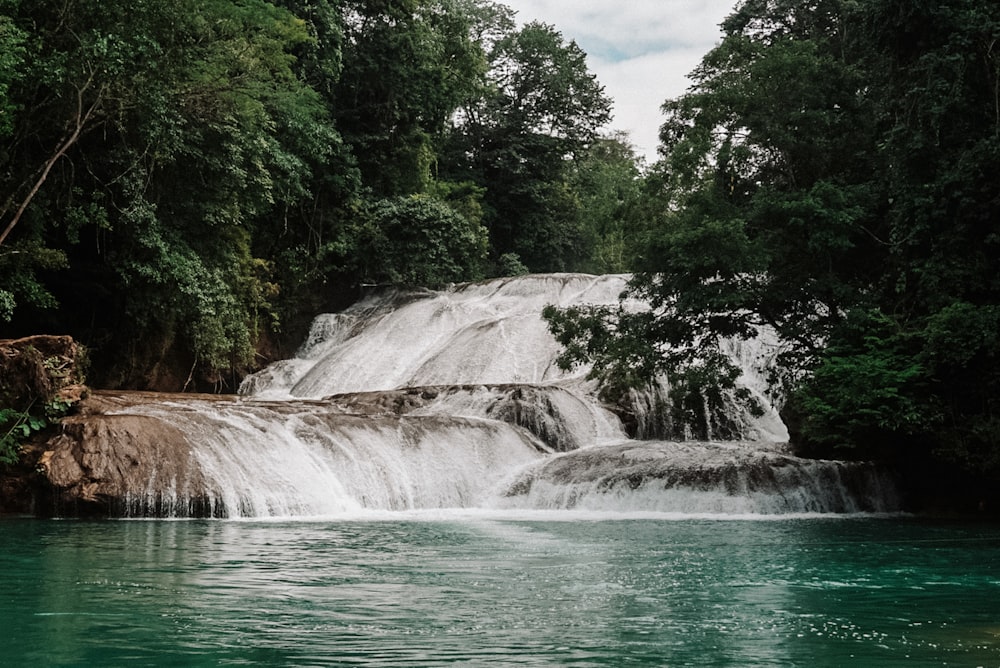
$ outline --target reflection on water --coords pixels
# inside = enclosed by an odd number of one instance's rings
[[[7,642],[0,644],[0,665],[78,666],[319,665],[415,666],[468,665],[663,666],[1000,665],[1000,528],[893,520],[843,519],[760,521],[629,519],[446,516],[398,516],[389,519],[312,522],[141,521],[127,522],[3,521],[0,525],[0,619]]]

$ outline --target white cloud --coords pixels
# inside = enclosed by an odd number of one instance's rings
[[[621,45],[626,52],[631,53],[645,44],[665,44],[695,46],[707,41],[711,43],[718,32],[718,24],[733,7],[735,0],[632,0],[626,3],[617,0],[510,0],[503,3],[516,10],[520,21],[539,20],[555,25],[566,36],[576,39],[601,38]]]
[[[574,40],[588,55],[588,65],[615,103],[614,116],[610,129],[627,131],[641,154],[649,161],[655,159],[659,127],[663,121],[660,107],[665,100],[683,94],[691,82],[685,77],[697,66],[701,59],[721,38],[719,24],[733,9],[736,0],[546,0],[500,0],[516,11],[519,23],[537,20],[556,26],[566,40]]]
[[[605,88],[606,93],[615,100],[614,113],[610,128],[627,132],[640,154],[646,157],[647,163],[655,160],[659,128],[663,120],[660,108],[666,99],[679,96],[686,90],[690,83],[686,76],[700,60],[703,52],[692,48],[653,53],[623,61],[609,62],[592,58],[587,59],[589,66]]]

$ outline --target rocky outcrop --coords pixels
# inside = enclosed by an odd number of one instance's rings
[[[233,396],[98,392],[62,423],[60,433],[47,442],[36,463],[50,496],[49,513],[62,516],[215,517],[289,515],[340,511],[353,507],[399,509],[468,503],[484,486],[496,485],[507,470],[539,456],[539,443],[525,432],[498,421],[457,416],[404,414],[375,409],[375,396],[350,408],[333,401],[255,401]]]
[[[84,355],[80,346],[69,336],[56,336],[41,335],[15,339],[0,339],[0,407],[7,406],[26,411],[34,403],[45,403],[57,398],[70,404],[79,400],[85,393],[83,382]]]
[[[42,335],[13,339],[0,339],[0,513],[36,514],[40,512],[39,501],[44,495],[45,484],[38,474],[36,464],[42,449],[40,445],[51,431],[60,416],[74,408],[88,393],[83,377],[86,356],[84,350],[71,337]]]
[[[177,495],[172,492],[176,481],[182,481],[193,490],[202,488],[200,472],[191,460],[189,443],[183,433],[166,421],[151,416],[127,415],[80,415],[64,419],[60,434],[48,442],[46,450],[39,459],[38,467],[55,491],[53,504],[56,514],[85,514],[116,515],[133,514],[128,507],[131,499],[146,506],[138,514],[166,515],[177,514],[177,509],[165,507],[177,502]],[[197,506],[198,494],[184,496],[184,504]],[[192,515],[204,514],[191,507]]]
[[[476,411],[500,413],[528,398],[517,385],[483,388],[442,386],[336,396],[321,400],[256,401],[232,396],[99,392],[82,402],[77,413],[64,419],[57,434],[45,443],[34,460],[48,500],[38,505],[61,516],[257,516],[332,513],[354,508],[398,509],[432,507],[464,507],[488,492],[514,507],[750,513],[898,511],[893,478],[869,464],[799,459],[778,444],[619,441],[545,457],[540,441],[527,430],[493,419],[470,415]]]
[[[323,400],[340,406],[352,413],[367,415],[395,415],[443,413],[485,418],[504,422],[526,430],[555,452],[565,452],[576,449],[596,440],[622,438],[624,434],[610,412],[595,404],[585,403],[565,387],[556,385],[511,384],[466,384],[423,386],[393,390],[347,393],[330,396]]]
[[[73,516],[203,516],[212,514],[206,499],[204,479],[192,457],[189,437],[168,420],[156,416],[128,413],[129,408],[149,403],[172,401],[182,405],[189,401],[232,403],[238,400],[233,396],[168,394],[145,392],[94,392],[82,401],[73,414],[62,419],[55,434],[39,447],[34,466],[43,479],[42,498],[34,504],[46,514]]]
[[[698,497],[697,508],[729,513],[810,513],[895,512],[901,509],[894,475],[870,463],[802,459],[789,454],[783,444],[686,442],[628,442],[616,445],[586,448],[545,460],[522,473],[507,489],[507,498],[527,500],[526,507],[602,508],[620,498],[643,499],[639,509],[686,511],[685,499]],[[655,506],[656,499],[670,503],[662,508]],[[706,504],[705,493],[715,500]]]

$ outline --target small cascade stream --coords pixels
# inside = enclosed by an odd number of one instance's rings
[[[100,432],[113,433],[121,457],[139,461],[131,467],[108,464],[101,485],[88,492],[114,498],[119,514],[217,517],[328,516],[344,513],[438,509],[647,511],[681,513],[762,514],[892,512],[899,509],[891,477],[868,464],[801,460],[786,452],[787,431],[765,396],[764,372],[778,345],[765,335],[754,341],[726,344],[723,349],[745,369],[741,381],[768,409],[756,418],[734,405],[725,442],[658,441],[653,397],[637,398],[630,408],[633,440],[618,408],[602,405],[583,368],[566,373],[555,364],[559,349],[540,315],[544,305],[614,304],[626,286],[626,276],[556,275],[512,277],[436,291],[375,293],[344,312],[318,316],[299,354],[246,379],[239,397],[210,400],[176,395],[168,401],[107,401],[101,426],[80,426],[70,450],[83,453]],[[144,440],[157,442],[154,456],[132,455],[126,445]],[[142,436],[150,429],[166,430],[161,438]]]

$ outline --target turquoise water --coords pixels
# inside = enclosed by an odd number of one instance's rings
[[[1000,527],[893,519],[824,519],[736,520],[585,517],[568,514],[507,516],[441,514],[328,521],[0,521],[0,665],[5,666],[507,666],[1000,666]]]

